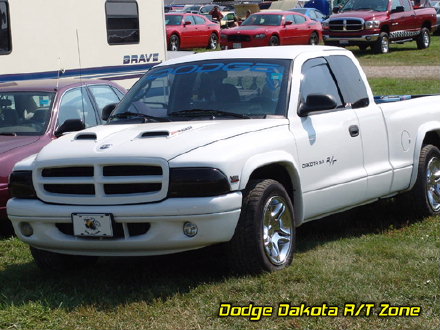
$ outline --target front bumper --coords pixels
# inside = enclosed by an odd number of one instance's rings
[[[0,184],[0,221],[4,221],[7,219],[6,208],[6,204],[10,196],[9,195],[8,184]]]
[[[323,33],[323,40],[326,42],[335,42],[341,44],[341,45],[346,44],[351,45],[349,44],[354,44],[374,42],[379,39],[379,33],[370,34],[354,36],[342,35],[331,35]]]
[[[269,37],[256,39],[256,38],[252,36],[250,41],[239,41],[235,42],[229,41],[223,39],[220,41],[220,45],[222,49],[247,48],[250,47],[256,47],[267,46],[269,45],[269,41],[270,35]]]
[[[87,206],[47,204],[39,200],[13,199],[9,200],[7,207],[8,215],[12,222],[18,237],[27,244],[40,249],[61,253],[79,255],[110,256],[142,256],[167,254],[200,248],[217,243],[229,241],[233,236],[240,214],[242,199],[242,192],[234,192],[222,196],[198,198],[171,198],[158,203],[127,205]],[[121,224],[124,229],[124,237],[114,238],[83,238],[67,234],[59,229],[60,225],[73,223],[71,217],[72,213],[111,213],[115,223]],[[138,235],[129,235],[126,229],[128,224],[149,223],[149,228],[146,233]],[[198,233],[193,237],[186,237],[183,232],[183,224],[188,221],[198,226]],[[33,234],[28,237],[24,236],[21,231],[21,223],[29,223],[33,229]]]

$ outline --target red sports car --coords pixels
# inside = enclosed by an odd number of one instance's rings
[[[262,46],[272,45],[273,46],[279,45],[300,44],[318,44],[322,37],[322,28],[321,23],[313,20],[302,14],[293,12],[277,11],[271,12],[261,12],[250,15],[239,27],[222,30],[220,43],[222,48],[226,49],[231,48],[238,48]]]
[[[210,49],[216,49],[218,46],[220,32],[220,28],[219,24],[212,22],[204,16],[196,14],[184,13],[167,13],[165,16],[165,20],[167,36],[168,50],[177,51],[186,48],[202,48],[206,47]]]

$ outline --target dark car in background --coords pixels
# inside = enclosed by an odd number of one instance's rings
[[[186,13],[167,13],[165,16],[165,21],[167,37],[168,50],[177,51],[181,49],[196,48],[204,48],[215,49],[218,47],[220,32],[220,25],[209,20],[209,19],[202,15]]]
[[[102,124],[101,115],[103,108],[109,103],[117,103],[127,91],[122,87],[109,81],[93,80],[85,81],[61,79],[62,80],[44,80],[0,83],[0,219],[0,233],[10,234],[12,230],[6,212],[6,203],[9,198],[8,181],[13,167],[19,161],[38,152],[52,140],[68,132]]]

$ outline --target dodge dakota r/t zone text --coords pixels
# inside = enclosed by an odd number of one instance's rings
[[[190,55],[165,62],[148,71],[126,95],[112,112],[110,106],[102,111],[107,124],[63,136],[47,145],[36,155],[17,163],[10,179],[11,198],[7,205],[7,211],[18,237],[30,245],[34,259],[41,268],[50,270],[90,265],[100,256],[135,256],[168,254],[223,243],[233,269],[241,273],[281,270],[291,264],[294,252],[296,227],[308,221],[403,192],[410,195],[414,209],[422,215],[438,214],[440,210],[440,123],[439,96],[414,97],[400,102],[376,104],[364,73],[352,53],[341,48],[322,46],[283,46],[233,50]]]

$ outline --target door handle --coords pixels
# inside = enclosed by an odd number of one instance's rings
[[[354,137],[358,136],[360,131],[359,132],[359,127],[356,125],[351,125],[349,128],[349,132],[352,137]]]

